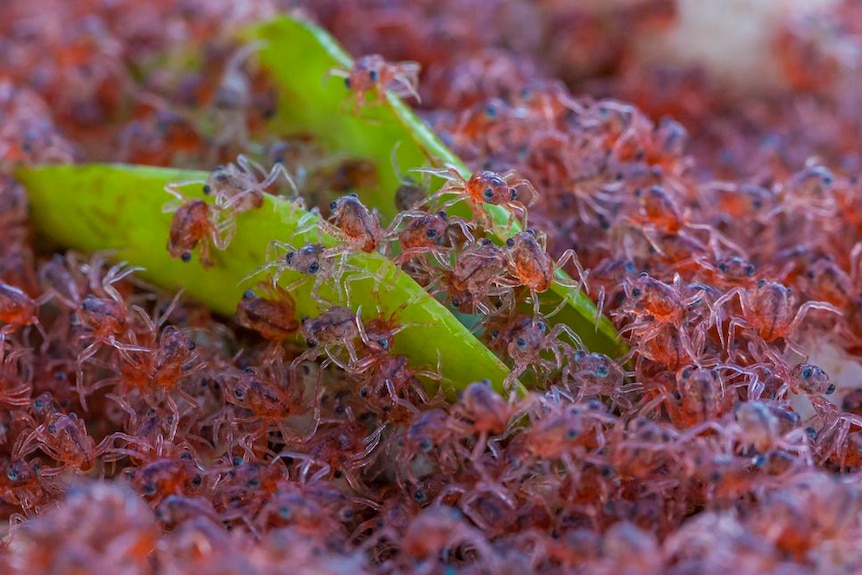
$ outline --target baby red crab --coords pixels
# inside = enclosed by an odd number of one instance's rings
[[[505,253],[489,239],[483,238],[471,244],[457,255],[451,270],[444,270],[440,278],[445,285],[440,291],[446,291],[454,307],[465,313],[476,313],[477,310],[487,315],[493,315],[486,302],[486,298],[493,295],[501,295],[511,291],[508,287],[496,285],[505,273]]]
[[[342,360],[335,355],[334,351],[337,346],[342,346],[347,350],[351,365],[355,365],[358,359],[354,342],[360,338],[359,319],[356,313],[344,307],[336,306],[327,310],[314,318],[305,317],[301,321],[300,330],[310,348],[294,360],[291,366],[292,371],[305,361],[325,354],[331,362],[346,370],[347,366]]]
[[[7,336],[19,328],[34,325],[41,331],[46,342],[47,338],[42,329],[38,317],[39,303],[26,294],[23,290],[0,281],[0,321],[5,324],[0,330],[0,361],[2,361],[5,351],[4,341]]]
[[[191,261],[192,251],[195,247],[200,246],[200,262],[205,267],[210,267],[214,265],[210,255],[210,245],[222,250],[227,248],[233,236],[234,228],[225,221],[217,222],[213,207],[203,200],[186,198],[177,191],[166,187],[167,191],[176,196],[180,203],[170,202],[162,208],[163,213],[174,213],[171,223],[167,248],[170,255],[175,258],[179,257],[182,261],[187,262]]]
[[[572,348],[560,340],[560,336],[564,333],[580,348],[584,347],[580,338],[570,327],[562,323],[557,324],[549,330],[547,324],[542,316],[532,318],[525,316],[516,316],[507,332],[510,338],[507,348],[508,354],[515,362],[512,370],[504,380],[504,386],[511,389],[515,382],[528,368],[532,368],[538,377],[548,374],[562,367],[564,358]],[[542,357],[543,353],[549,351],[554,354],[554,361]]]
[[[793,310],[796,304],[796,298],[792,291],[781,283],[760,279],[753,289],[747,290],[740,287],[732,289],[713,303],[716,310],[738,295],[742,312],[742,317],[730,317],[727,350],[732,351],[736,327],[753,329],[767,344],[783,338],[788,348],[802,356],[807,357],[806,351],[790,338],[810,310],[830,311],[840,316],[844,313],[832,304],[819,301],[808,301],[801,305],[794,315]]]
[[[357,193],[351,193],[334,200],[330,204],[331,214],[330,218],[337,228],[332,229],[327,223],[321,222],[321,227],[335,236],[343,239],[348,249],[353,249],[367,253],[372,253],[379,250],[383,242],[385,234],[376,209],[370,210],[360,201]]]
[[[195,398],[184,390],[180,384],[183,379],[199,371],[204,365],[195,352],[196,344],[192,341],[179,329],[171,325],[165,326],[160,333],[156,324],[149,318],[140,313],[148,325],[152,338],[152,342],[145,352],[119,350],[124,361],[120,366],[120,377],[101,381],[96,388],[119,381],[119,395],[111,397],[126,411],[132,410],[126,399],[131,390],[138,390],[151,405],[164,398],[173,416],[171,432],[171,436],[176,435],[176,427],[182,415],[174,395],[178,396],[193,406],[197,405]]]
[[[83,420],[79,419],[75,413],[54,412],[49,414],[44,422],[26,436],[20,436],[20,440],[14,450],[16,458],[23,458],[39,449],[53,459],[72,469],[83,471],[91,470],[95,462],[97,453],[94,441],[88,434]]]
[[[376,92],[376,104],[382,104],[384,97],[384,91],[388,90],[397,96],[404,97],[410,96],[421,102],[418,92],[418,76],[420,69],[420,64],[412,61],[406,61],[395,63],[389,63],[381,55],[373,54],[357,58],[349,70],[337,68],[332,69],[327,72],[327,76],[332,75],[344,78],[345,86],[354,93],[354,111],[357,115],[367,103],[366,92]]]
[[[292,292],[313,278],[311,294],[320,303],[326,303],[319,295],[319,288],[324,285],[335,287],[339,301],[343,298],[345,290],[348,304],[350,300],[348,287],[349,283],[357,279],[368,278],[371,274],[362,268],[346,263],[347,252],[343,247],[329,248],[318,242],[307,243],[298,249],[289,243],[273,240],[270,244],[266,258],[268,262],[238,282],[241,284],[266,270],[273,270],[269,279],[272,288],[285,293]],[[278,287],[278,283],[284,271],[292,271],[301,274],[299,278],[283,287]],[[341,277],[348,271],[355,272],[342,282]]]
[[[507,269],[514,279],[513,287],[524,286],[530,290],[535,316],[538,317],[540,310],[539,294],[547,291],[555,280],[554,276],[555,272],[563,267],[570,259],[578,270],[580,280],[576,282],[560,278],[555,278],[558,283],[579,290],[582,284],[586,287],[586,279],[587,275],[580,263],[574,250],[567,249],[555,263],[546,250],[546,235],[541,232],[537,233],[530,228],[507,239],[506,243],[508,259]],[[565,299],[560,305],[565,305]]]
[[[111,268],[102,280],[101,291],[108,297],[99,297],[93,294],[86,296],[76,308],[74,322],[82,331],[81,335],[82,339],[92,339],[91,343],[81,351],[76,360],[77,385],[82,407],[86,410],[86,403],[84,383],[84,363],[94,356],[103,346],[108,345],[122,352],[151,353],[150,349],[119,340],[133,335],[128,321],[126,304],[121,295],[112,284],[141,269],[133,267],[125,267],[125,261]],[[142,316],[146,315],[142,309],[133,306]],[[95,271],[98,266],[92,266]]]
[[[256,162],[240,154],[237,158],[236,163],[230,163],[225,166],[220,166],[213,171],[205,182],[196,181],[177,184],[169,184],[168,187],[196,183],[203,183],[203,192],[214,197],[216,207],[235,216],[254,209],[259,209],[263,204],[265,191],[275,184],[280,176],[284,178],[292,190],[294,195],[298,194],[297,186],[282,163],[275,163],[269,172]],[[262,180],[257,179],[262,176]]]
[[[462,200],[467,201],[473,214],[486,229],[494,225],[488,213],[482,208],[483,204],[499,205],[505,208],[510,214],[507,226],[511,227],[517,213],[521,214],[525,228],[527,217],[527,208],[533,205],[538,198],[538,192],[529,180],[519,177],[513,169],[500,174],[492,171],[481,171],[473,174],[466,180],[453,166],[445,168],[420,168],[415,171],[442,177],[448,181],[444,187],[429,196],[423,203],[432,202],[443,196],[455,193],[456,197],[443,203],[439,209],[445,209]],[[528,197],[526,202],[521,200],[523,191],[527,191]]]
[[[302,441],[300,433],[289,427],[285,420],[300,409],[300,398],[279,369],[271,369],[259,370],[249,367],[239,374],[224,380],[224,385],[226,401],[248,411],[251,415],[231,418],[231,426],[247,424],[255,428],[251,435],[238,441],[239,445],[247,448],[251,452],[251,444],[268,434],[271,428],[275,427],[281,434],[284,441],[293,440]],[[318,414],[312,425],[312,435],[317,428]]]
[[[453,418],[446,424],[454,431],[466,435],[479,434],[470,457],[477,463],[488,446],[495,457],[500,457],[500,449],[492,439],[489,444],[489,437],[503,434],[515,416],[526,412],[533,403],[532,399],[526,399],[520,404],[513,402],[514,394],[508,401],[491,388],[490,381],[485,380],[469,384],[459,395],[458,401],[453,407]]]
[[[462,219],[448,216],[446,212],[441,210],[434,214],[430,214],[420,211],[409,211],[400,213],[393,222],[391,228],[395,230],[404,218],[413,218],[398,235],[398,241],[402,252],[395,259],[396,264],[400,265],[425,254],[431,254],[437,262],[444,266],[449,265],[443,258],[444,254],[448,252],[454,242],[450,232],[453,227],[457,227],[469,243],[473,243],[474,238],[470,230],[470,224]]]
[[[626,299],[614,314],[618,316],[634,315],[635,320],[620,330],[621,334],[631,332],[634,340],[643,344],[660,335],[664,327],[668,325],[674,328],[682,348],[693,360],[697,360],[692,339],[686,329],[687,312],[690,307],[704,300],[704,290],[696,289],[693,295],[686,297],[680,276],[675,276],[673,285],[666,284],[644,272],[634,280],[627,280],[625,284]]]
[[[269,284],[260,284],[266,289],[268,297],[259,297],[251,290],[247,289],[237,307],[236,314],[237,323],[245,327],[257,331],[266,339],[277,342],[292,336],[299,328],[299,323],[296,318],[296,303],[288,291],[276,286],[269,286]]]

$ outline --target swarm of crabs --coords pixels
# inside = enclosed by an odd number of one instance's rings
[[[506,1],[185,1],[11,0],[0,26],[0,401],[0,510],[4,518],[0,568],[5,573],[402,573],[790,574],[862,572],[862,384],[857,357],[862,350],[862,147],[858,74],[862,5],[842,0],[811,16],[784,15],[768,46],[781,85],[752,97],[728,93],[703,68],[643,65],[639,40],[674,27],[679,5],[669,0],[592,3]],[[213,251],[230,249],[239,213],[259,209],[270,192],[317,211],[338,245],[272,243],[268,264],[252,272],[234,317],[219,317],[182,294],[164,294],[136,278],[138,269],[102,254],[54,253],[40,246],[29,223],[27,193],[11,174],[17,165],[107,161],[206,169],[208,202],[184,196],[185,181],[167,187],[164,208],[173,217],[166,250],[189,265],[214,266]],[[255,65],[256,44],[235,45],[231,30],[283,12],[327,27],[357,58],[352,68],[332,70],[349,115],[382,104],[385,90],[402,96],[473,171],[444,167],[406,172],[395,195],[399,215],[388,222],[352,191],[376,186],[375,165],[331,151],[308,135],[267,135],[262,129],[278,104],[273,84]],[[299,318],[284,273],[291,269],[316,294],[328,283],[348,298],[354,280],[385,281],[347,261],[358,252],[384,254],[447,306],[480,319],[472,330],[512,369],[501,394],[484,381],[464,382],[454,403],[435,390],[440,370],[414,364],[390,345],[405,325],[397,311],[363,320],[355,305],[341,306],[318,296],[319,315]],[[541,301],[558,269],[569,273],[568,288],[584,291],[615,324],[629,351],[614,359],[592,350]],[[180,43],[198,47],[201,67],[191,71],[151,64]],[[511,217],[498,243],[485,204],[500,205]],[[428,189],[429,175],[444,179],[442,189]],[[516,391],[519,377],[531,384],[527,395]]]

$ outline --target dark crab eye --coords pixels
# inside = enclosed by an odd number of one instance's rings
[[[338,206],[338,202],[334,200],[330,202],[329,206],[332,211],[336,210]]]
[[[600,366],[596,371],[597,376],[602,378],[607,376],[609,372],[608,368],[605,366]]]
[[[347,89],[350,89],[351,87],[351,81],[349,77],[348,77],[344,79],[344,83]]]
[[[488,201],[489,201],[493,200],[494,196],[493,190],[490,188],[486,188],[483,192],[483,197]]]
[[[516,189],[515,188],[511,188],[510,191],[510,200],[513,201],[517,199],[518,195],[518,193]]]
[[[376,82],[379,78],[379,72],[376,70],[370,70],[369,73],[369,78],[374,82]]]
[[[518,348],[522,350],[526,350],[528,345],[525,339],[520,338],[516,340],[516,344]]]
[[[308,272],[313,274],[319,271],[320,266],[318,262],[313,262],[309,265],[308,270],[310,271]]]
[[[513,238],[508,238],[506,241],[506,246],[509,248],[513,248],[515,244],[515,242]]]
[[[437,235],[437,231],[434,229],[428,229],[426,232],[426,236],[429,238],[435,238]]]
[[[292,251],[285,254],[285,261],[287,264],[291,264],[296,254],[296,253]]]

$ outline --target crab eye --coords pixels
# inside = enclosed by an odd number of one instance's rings
[[[609,371],[607,367],[605,366],[600,366],[596,371],[596,375],[599,377],[605,377],[608,375]]]
[[[491,337],[492,339],[496,339],[498,338],[500,334],[500,330],[498,329],[494,329],[491,333]]]
[[[291,264],[295,257],[296,253],[292,251],[285,254],[285,261],[287,264]]]
[[[334,200],[330,202],[329,206],[332,211],[336,210],[338,206],[338,202],[335,200]]]
[[[642,291],[638,288],[636,288],[632,290],[632,296],[636,298],[640,297],[642,295]]]
[[[492,189],[490,188],[486,188],[483,192],[483,196],[487,201],[491,201],[494,197],[494,193]]]
[[[433,448],[433,444],[431,440],[427,438],[424,438],[424,439],[420,441],[419,446],[422,451],[426,453],[431,451]]]
[[[509,248],[513,248],[515,244],[515,242],[513,238],[508,238],[506,241],[506,246]]]
[[[811,367],[807,367],[803,369],[801,374],[804,379],[810,379],[813,374],[813,370]]]
[[[528,345],[526,340],[522,338],[518,338],[516,341],[516,345],[519,349],[523,350],[527,350]]]
[[[344,83],[347,89],[350,89],[351,87],[351,81],[349,77],[348,77],[344,79]]]
[[[490,118],[495,118],[497,115],[497,111],[495,107],[490,105],[486,107],[485,112],[486,116]]]
[[[204,184],[202,190],[205,195],[210,195],[212,191],[211,186],[208,184]]]
[[[181,255],[181,259],[182,261],[187,263],[191,261],[192,257],[192,256],[191,252],[183,252]]]
[[[566,435],[568,439],[576,439],[579,435],[579,430],[575,428],[571,428],[567,431]]]
[[[369,73],[369,78],[374,82],[378,81],[379,76],[379,72],[376,70],[370,70]]]
[[[238,399],[242,399],[245,395],[245,390],[241,388],[238,388],[234,390],[234,396]]]
[[[19,477],[19,476],[18,472],[13,469],[9,469],[7,473],[7,477],[10,481],[14,482],[18,481]]]
[[[382,338],[377,340],[378,345],[383,349],[386,350],[389,348],[389,343],[388,339],[384,338]]]
[[[429,238],[435,238],[437,235],[437,231],[433,229],[428,229],[426,232],[426,236]]]
[[[511,188],[510,191],[510,200],[513,201],[517,199],[518,195],[518,193],[516,189],[515,188]]]
[[[318,262],[313,262],[309,265],[308,270],[310,271],[308,272],[313,274],[319,271],[320,266]]]
[[[255,297],[253,290],[249,289],[244,292],[242,297],[244,298],[242,299],[250,299],[254,297]]]

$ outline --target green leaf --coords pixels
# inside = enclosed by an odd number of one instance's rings
[[[391,161],[392,148],[398,143],[397,156],[401,172],[431,164],[435,166],[450,165],[468,178],[469,170],[398,97],[388,93],[383,106],[368,105],[359,116],[353,113],[353,97],[340,78],[328,75],[333,68],[349,69],[353,60],[327,32],[312,24],[286,17],[280,17],[252,27],[242,33],[243,39],[262,42],[258,60],[279,87],[279,111],[272,125],[275,133],[311,133],[329,149],[369,160],[377,167],[380,185],[376,189],[360,190],[363,202],[392,218],[396,213],[394,194],[401,180]],[[596,308],[588,296],[555,283],[549,293],[543,294],[543,309],[554,309],[563,298],[569,298],[569,304],[552,319],[553,323],[564,322],[575,330],[590,349],[614,356],[624,353],[615,329],[606,317],[602,317],[596,328]],[[508,213],[498,206],[489,206],[488,212],[501,230],[506,228]],[[498,230],[500,243],[505,241],[504,232]],[[507,236],[519,231],[517,223]],[[560,271],[558,277],[567,277]]]
[[[214,267],[205,270],[196,259],[188,263],[169,257],[166,247],[172,215],[162,213],[162,206],[172,199],[163,189],[167,183],[206,179],[207,173],[169,169],[115,165],[86,165],[19,169],[15,175],[26,186],[31,203],[31,220],[39,232],[61,245],[85,252],[116,250],[116,257],[146,269],[139,275],[166,289],[182,288],[217,312],[231,317],[242,294],[251,284],[239,285],[240,280],[265,263],[266,250],[273,238],[299,246],[309,241],[321,241],[330,246],[338,241],[317,231],[296,235],[298,229],[306,229],[316,216],[283,199],[267,196],[263,208],[239,215],[237,233],[227,251],[213,250]],[[394,351],[409,356],[413,367],[436,367],[439,356],[445,388],[451,391],[488,377],[498,390],[509,369],[459,322],[451,313],[385,257],[377,254],[358,254],[347,261],[384,279],[380,283],[372,278],[353,281],[349,287],[353,309],[361,304],[365,320],[375,316],[378,307],[388,315],[407,301],[411,304],[399,314],[398,320],[409,325],[394,338]],[[321,310],[311,294],[311,280],[293,290],[298,316],[317,316]],[[199,184],[182,189],[188,197],[206,199]],[[279,283],[286,286],[302,276],[287,270]],[[331,288],[323,295],[333,302],[346,305]],[[378,296],[375,292],[378,286],[384,291]]]

